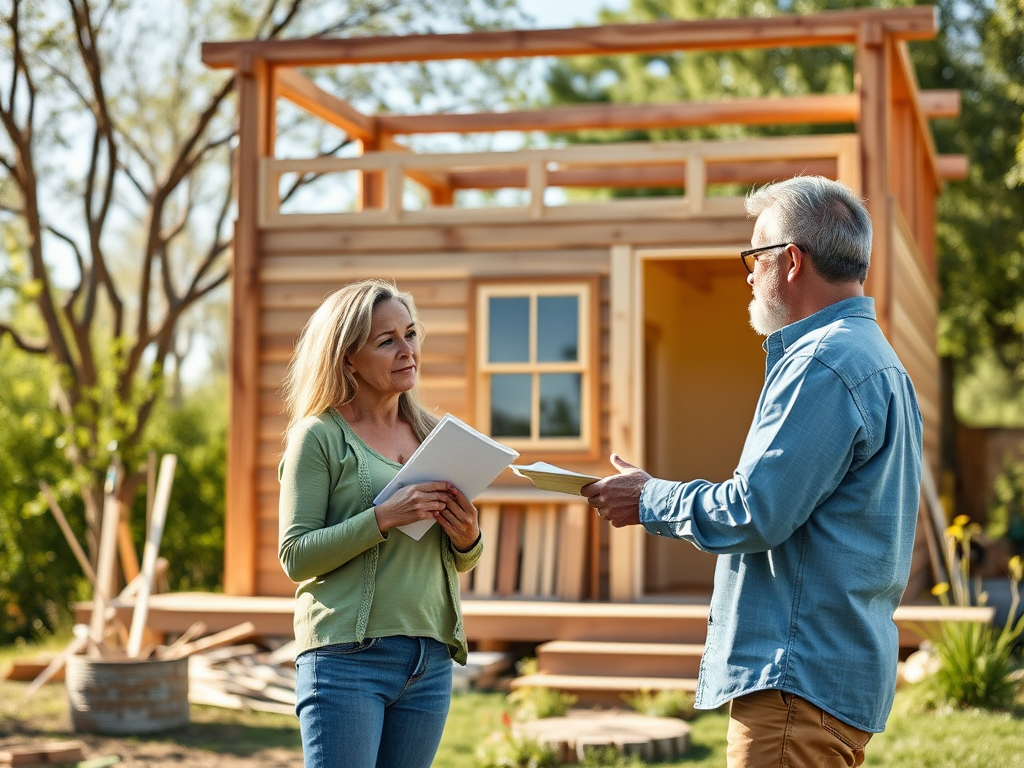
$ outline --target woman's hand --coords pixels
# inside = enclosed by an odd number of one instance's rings
[[[444,510],[451,500],[450,490],[454,487],[445,482],[435,481],[406,486],[397,491],[383,503],[375,506],[374,511],[378,527],[382,534],[395,527],[434,517]]]
[[[457,550],[465,552],[472,548],[480,534],[478,522],[478,512],[476,508],[460,490],[453,485],[447,484],[449,490],[448,501],[445,508],[435,514],[435,518],[450,539]]]

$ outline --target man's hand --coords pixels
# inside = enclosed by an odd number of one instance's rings
[[[619,474],[606,477],[583,487],[582,492],[587,499],[589,505],[595,509],[599,516],[607,520],[615,527],[640,524],[639,499],[644,485],[652,476],[622,459],[616,454],[612,454],[610,461]]]

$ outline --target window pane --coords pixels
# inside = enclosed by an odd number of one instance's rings
[[[581,420],[581,374],[573,373],[564,374],[540,374],[540,437],[579,437]]]
[[[537,346],[538,362],[578,361],[578,306],[579,298],[575,296],[539,296],[538,301],[538,333]]]
[[[506,362],[529,362],[529,297],[490,297],[489,302],[489,323],[488,336],[489,362],[493,363]]]
[[[491,435],[495,437],[531,437],[531,374],[496,374],[491,377]]]

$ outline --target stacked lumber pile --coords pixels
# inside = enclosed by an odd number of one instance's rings
[[[238,645],[194,654],[189,657],[189,703],[241,710],[248,710],[293,715],[295,710],[296,694],[294,662],[294,641],[268,652],[253,644]]]

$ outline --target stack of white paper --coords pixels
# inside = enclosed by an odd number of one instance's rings
[[[447,481],[459,488],[465,496],[471,500],[481,493],[495,478],[519,456],[518,452],[497,442],[448,413],[430,433],[392,480],[373,501],[375,505],[383,502],[402,487],[430,481]],[[417,541],[435,522],[432,518],[397,527]]]

